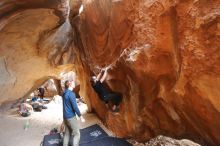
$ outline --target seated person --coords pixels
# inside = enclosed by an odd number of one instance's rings
[[[107,69],[105,69],[104,74],[103,74],[102,70],[97,77],[95,76],[93,76],[91,80],[91,84],[94,89],[98,95],[100,99],[106,103],[106,106],[108,106],[109,101],[113,103],[112,111],[114,112],[118,112],[119,110],[119,105],[122,100],[122,95],[120,93],[116,92],[112,92],[108,90],[108,89],[103,83],[107,76]]]
[[[32,106],[27,103],[23,102],[25,103],[21,103],[19,110],[20,115],[23,117],[27,117],[31,115],[31,111],[33,111],[33,110]]]
[[[44,109],[48,109],[46,108],[48,107],[44,106],[43,101],[38,99],[37,97],[33,97],[32,100],[31,104],[33,108],[34,111],[41,112],[43,108]]]
[[[32,106],[34,110],[34,111],[41,112],[42,110],[42,104],[39,102],[34,102],[33,101]]]

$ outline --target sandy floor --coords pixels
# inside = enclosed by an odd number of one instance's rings
[[[9,113],[5,114],[0,113],[0,123],[1,127],[0,134],[0,146],[39,146],[42,140],[44,135],[49,133],[50,130],[54,128],[58,128],[59,129],[62,122],[62,104],[59,100],[55,102],[53,101],[46,105],[49,108],[40,112],[33,112],[31,116],[26,118],[21,117],[16,113],[15,109],[10,111]],[[101,125],[106,131],[109,135],[112,135],[111,132],[106,129],[95,115],[86,113],[87,111],[87,107],[86,105],[81,103],[79,106],[80,107],[80,111],[84,114],[84,118],[86,119],[86,123],[80,123],[80,128],[84,128],[94,124],[97,123]],[[29,124],[30,123],[29,127],[26,131],[25,129],[25,125],[29,120]]]
[[[53,101],[46,105],[49,108],[40,112],[33,112],[30,117],[24,118],[18,115],[15,108],[7,113],[0,113],[0,146],[40,146],[44,136],[49,133],[51,129],[55,128],[59,129],[62,122],[62,103],[59,99],[55,101],[57,102]],[[145,144],[139,143],[133,140],[128,140],[135,146],[155,146],[159,145],[170,146],[182,145],[189,146],[200,146],[188,140],[183,140],[181,141],[166,137],[160,136],[152,140]],[[87,113],[87,106],[82,103],[79,106],[80,110],[84,117],[86,121],[85,123],[80,123],[80,128],[84,128],[94,124],[99,124],[110,136],[114,136],[113,133],[108,130],[94,114]],[[24,128],[28,120],[30,124],[27,130]]]

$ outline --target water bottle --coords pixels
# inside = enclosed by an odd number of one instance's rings
[[[30,121],[28,120],[27,120],[24,126],[24,129],[25,131],[28,130],[30,125]]]

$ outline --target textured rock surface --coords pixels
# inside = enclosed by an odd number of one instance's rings
[[[59,52],[58,54],[55,47],[61,47],[59,46],[65,47],[63,40],[68,41],[65,37],[66,37],[66,31],[69,29],[62,30],[62,26],[67,25],[67,22],[62,25],[58,24],[65,19],[62,16],[67,9],[62,10],[61,3],[54,1],[54,3],[43,1],[7,1],[1,1],[0,13],[1,18],[0,29],[0,72],[1,70],[0,79],[0,86],[1,90],[0,95],[0,103],[10,101],[17,98],[21,98],[35,89],[49,78],[55,78],[59,77],[59,73],[67,69],[72,66],[60,66],[55,69],[52,65],[58,60],[55,56],[62,55],[65,50],[57,49]],[[52,39],[49,34],[53,34],[55,32]],[[72,53],[70,51],[69,53],[66,58]],[[44,36],[48,38],[43,40]],[[49,55],[46,57],[43,55],[45,54]],[[58,29],[52,30],[57,27],[59,27]],[[44,50],[45,46],[49,47]],[[59,42],[56,40],[59,39]]]
[[[2,0],[0,8],[0,53],[1,81],[0,102],[21,97],[34,86],[40,84],[36,81],[50,77],[56,77],[62,71],[69,68],[68,63],[74,63],[78,75],[81,82],[81,95],[85,97],[90,109],[96,111],[97,115],[120,137],[132,137],[140,141],[145,141],[160,134],[180,138],[189,138],[211,145],[220,145],[220,113],[219,90],[220,84],[220,0],[187,0],[183,1],[179,0],[82,0],[83,12],[79,15],[77,14],[80,4],[79,0],[69,2],[65,0],[57,1],[28,1],[23,0],[13,1]],[[90,86],[89,77],[99,69],[112,65],[107,82],[111,89],[123,93],[123,99],[120,114],[116,115],[107,111]]]
[[[156,137],[151,139],[146,143],[144,144],[145,143],[140,143],[130,140],[129,142],[133,144],[133,146],[202,146],[198,144],[186,139],[179,140],[164,136],[159,135],[159,136]]]
[[[193,142],[185,139],[181,140],[178,140],[163,136],[159,136],[157,137],[152,139],[144,145],[147,146],[200,146],[200,145]]]

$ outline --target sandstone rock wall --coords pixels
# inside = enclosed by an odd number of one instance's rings
[[[85,72],[92,73],[88,71],[96,72],[97,68],[112,66],[107,83],[114,90],[123,93],[123,100],[119,116],[102,110],[105,106],[97,100],[91,100],[92,106],[98,114],[117,135],[122,136],[130,136],[142,141],[150,138],[162,133],[174,137],[187,137],[211,145],[219,145],[219,124],[220,118],[219,111],[219,84],[220,50],[219,31],[220,2],[216,0],[210,1],[199,0],[195,1],[161,0],[156,1],[152,0],[145,1],[143,0],[137,1],[133,0],[111,1],[94,1],[90,3],[84,2],[84,11],[80,18],[80,36],[82,40],[84,48],[80,50],[84,55],[85,62],[88,66]],[[94,97],[95,93],[90,88],[86,89],[88,97]],[[85,86],[89,84],[88,78],[83,77]]]
[[[54,64],[61,62],[64,64],[69,61],[68,55],[71,56],[71,51],[68,51],[69,54],[67,55],[65,45],[68,39],[66,39],[68,28],[68,22],[63,23],[65,19],[64,15],[68,9],[66,4],[63,10],[61,6],[65,5],[68,1],[63,1],[66,3],[61,3],[57,1],[34,1],[14,1],[2,0],[0,8],[0,65],[0,80],[1,78],[0,85],[1,90],[0,93],[0,103],[11,101],[15,99],[24,97],[50,78],[59,78],[60,73],[72,69],[72,65],[60,66],[56,68]],[[46,35],[48,39],[44,39]],[[63,30],[65,26],[67,29]]]
[[[118,0],[95,0],[69,1],[65,0],[59,1],[9,1],[3,0],[0,9],[0,53],[1,81],[0,102],[24,96],[31,88],[39,84],[38,81],[50,77],[58,77],[61,71],[65,71],[74,66],[81,83],[81,95],[85,97],[90,109],[96,112],[97,114],[116,135],[123,137],[132,137],[140,141],[145,141],[160,134],[180,138],[190,138],[209,145],[220,145],[220,113],[219,90],[220,84],[220,0],[214,0]],[[111,66],[107,82],[110,88],[123,94],[123,98],[120,113],[116,115],[107,111],[104,105],[98,98],[89,84],[90,76],[97,73],[100,68]],[[78,14],[79,5],[83,6],[83,12]]]

